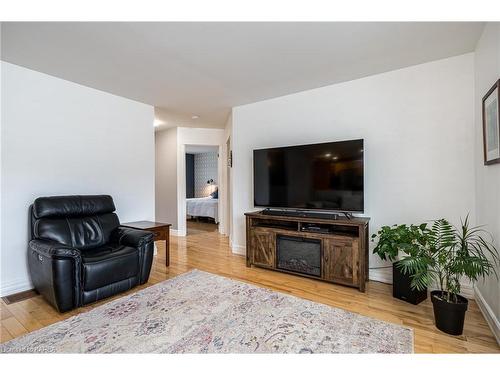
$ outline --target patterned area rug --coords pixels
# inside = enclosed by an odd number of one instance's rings
[[[93,309],[8,342],[0,346],[0,352],[107,353],[411,353],[413,349],[413,333],[411,329],[272,291],[201,271],[194,270]]]

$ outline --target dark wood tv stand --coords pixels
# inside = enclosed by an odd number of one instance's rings
[[[274,270],[313,278],[358,288],[361,292],[365,292],[365,283],[368,278],[368,230],[369,218],[363,217],[332,219],[324,219],[305,217],[284,216],[265,214],[261,211],[246,213],[246,267],[256,266]],[[315,264],[314,270],[308,268],[306,272],[283,268],[284,261],[280,256],[279,244],[284,244],[288,240],[296,240],[299,247],[302,240],[306,244],[303,248],[305,252],[314,251],[315,260],[319,257],[319,262]],[[308,267],[307,262],[301,262],[293,257],[294,267]],[[294,252],[293,245],[287,251]],[[306,250],[312,248],[315,250]]]

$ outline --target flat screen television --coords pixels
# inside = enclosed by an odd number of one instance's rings
[[[254,206],[259,207],[322,210],[348,212],[362,212],[364,208],[364,176],[363,139],[345,141],[253,150],[254,172]]]

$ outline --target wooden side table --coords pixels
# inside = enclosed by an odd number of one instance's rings
[[[155,236],[154,241],[158,241],[165,240],[166,256],[166,265],[168,268],[169,264],[170,253],[169,244],[169,233],[171,224],[158,222],[146,221],[138,221],[136,222],[122,223],[121,226],[135,229],[146,230],[154,233]]]

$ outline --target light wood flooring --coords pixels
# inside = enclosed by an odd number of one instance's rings
[[[210,232],[214,232],[218,231],[218,225],[212,222],[205,221],[201,221],[194,219],[187,221],[187,236],[193,235],[197,235]]]
[[[203,223],[188,223],[188,237],[171,237],[171,261],[168,270],[164,264],[164,242],[158,242],[159,252],[154,262],[150,279],[147,284],[133,290],[137,290],[176,276],[194,268],[247,282],[278,291],[386,321],[414,328],[415,352],[420,353],[500,353],[500,349],[493,336],[476,303],[471,301],[466,317],[464,334],[458,337],[450,336],[441,332],[434,327],[432,306],[429,300],[415,306],[392,298],[390,285],[372,281],[368,283],[366,293],[360,293],[358,290],[300,277],[256,268],[246,268],[244,257],[232,254],[228,244],[228,238],[217,233],[215,225]],[[96,306],[111,301],[109,299],[60,315],[38,295],[22,301],[7,305],[1,301],[1,343],[15,337],[89,310]]]

